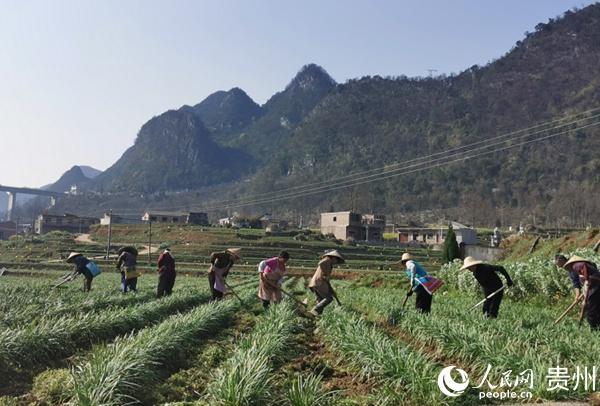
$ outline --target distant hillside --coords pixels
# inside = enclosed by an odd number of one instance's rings
[[[274,156],[296,126],[336,84],[322,68],[313,65],[306,65],[283,91],[275,95],[261,108],[240,89],[235,88],[227,92],[216,92],[193,107],[185,106],[176,111],[172,110],[152,119],[142,127],[135,142],[114,165],[96,178],[90,188],[100,191],[134,191],[153,192],[186,190],[238,180],[249,174],[264,161],[264,156]]]
[[[178,111],[172,110],[155,117],[142,127],[135,142],[134,146],[130,147],[116,163],[93,180],[94,187],[102,191],[136,191],[140,192],[171,191],[192,189],[238,179],[251,163],[251,158],[242,151],[220,146],[214,142],[200,118],[191,111],[183,109]]]
[[[235,145],[253,154],[256,158],[264,160],[264,156],[271,156],[286,148],[291,134],[296,128],[335,87],[336,83],[323,68],[314,64],[310,64],[303,67],[286,87],[284,90],[274,95],[262,106],[263,116],[240,137]]]
[[[567,12],[563,18],[539,26],[503,57],[483,67],[474,66],[456,76],[432,78],[396,78],[364,77],[338,86],[316,108],[294,133],[284,151],[258,174],[254,183],[245,189],[256,191],[295,186],[408,160],[492,137],[572,113],[600,107],[600,15],[600,3],[576,12]],[[568,198],[578,191],[590,195],[600,193],[600,131],[596,127],[540,143],[446,167],[305,199],[294,199],[287,203],[297,208],[318,205],[324,208],[344,200],[347,208],[353,198],[360,209],[399,213],[460,207],[462,217],[492,223],[501,218],[499,210],[517,213],[534,212],[538,221],[553,221],[551,217],[568,216],[582,223],[593,219],[592,212],[600,213],[598,198],[579,202],[579,209],[572,208]],[[260,179],[274,179],[267,187]]]
[[[72,186],[84,187],[91,179],[84,174],[82,167],[78,166],[74,166],[66,172],[54,183],[48,186],[44,187],[44,189],[56,192],[64,192],[69,191]]]
[[[57,192],[65,192],[70,191],[71,186],[75,186],[86,189],[91,179],[102,172],[89,166],[74,166],[67,171],[54,183],[47,185],[41,186],[40,189],[49,190]],[[16,215],[29,219],[34,212],[38,213],[46,209],[50,203],[50,198],[38,197],[31,195],[17,195],[17,207],[15,211]],[[0,193],[0,219],[4,217],[7,202],[5,193]]]
[[[195,106],[165,113],[151,120],[142,127],[135,143],[116,164],[90,184],[93,189],[104,191],[133,191],[157,192],[215,186],[219,199],[259,195],[265,192],[325,180],[333,187],[340,176],[400,162],[478,141],[600,106],[600,3],[576,11],[567,11],[563,17],[539,24],[505,55],[485,66],[473,66],[457,75],[427,78],[387,77],[365,77],[338,84],[318,65],[304,66],[286,88],[272,97],[262,106],[258,106],[240,89],[215,93]],[[351,188],[249,209],[259,211],[315,212],[331,208],[403,213],[444,210],[470,221],[490,223],[515,221],[552,222],[558,220],[581,225],[600,216],[599,199],[568,199],[575,195],[595,196],[600,192],[600,133],[596,127],[539,143],[445,167]],[[202,195],[195,204],[202,204],[208,195]]]
[[[80,165],[79,167],[86,178],[92,179],[98,176],[98,175],[102,173],[102,171],[101,171],[89,166],[84,166]]]
[[[249,126],[262,116],[262,112],[261,107],[257,104],[242,90],[238,88],[234,88],[226,92],[220,91],[212,94],[204,100],[193,107],[185,106],[181,109],[189,109],[198,115],[207,128],[217,137],[221,137],[223,141],[227,141],[227,136],[234,134],[238,134]]]

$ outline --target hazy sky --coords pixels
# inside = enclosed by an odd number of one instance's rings
[[[366,75],[391,75],[426,76],[431,68],[441,73],[458,72],[475,64],[484,64],[506,52],[539,22],[544,22],[574,6],[583,7],[592,1],[525,0],[383,1],[272,0],[218,1],[116,1],[0,0],[0,184],[38,186],[55,181],[64,171],[77,164],[89,165],[103,170],[112,165],[133,142],[141,125],[153,116],[185,104],[195,104],[214,91],[239,86],[260,104],[287,84],[302,65],[313,62],[322,66],[339,82]]]

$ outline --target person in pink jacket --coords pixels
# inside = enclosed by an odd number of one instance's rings
[[[258,297],[262,300],[264,309],[267,310],[271,302],[276,303],[280,302],[282,298],[281,286],[286,270],[286,264],[289,259],[289,253],[282,250],[278,256],[262,261],[259,265],[259,269],[260,275]]]

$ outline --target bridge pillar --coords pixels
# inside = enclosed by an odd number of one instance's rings
[[[7,221],[11,221],[13,216],[13,212],[15,205],[16,200],[16,196],[17,194],[13,192],[7,192],[8,197],[7,214]]]

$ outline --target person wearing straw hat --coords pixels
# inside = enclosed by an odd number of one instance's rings
[[[345,261],[341,254],[337,250],[333,250],[323,255],[311,280],[308,286],[310,290],[314,293],[317,299],[317,303],[310,313],[317,315],[321,315],[325,307],[333,301],[335,293],[330,282],[331,275],[334,265],[339,264],[343,264]]]
[[[286,264],[289,260],[290,256],[287,251],[281,251],[278,256],[260,262],[258,269],[260,274],[258,296],[262,301],[265,311],[269,308],[271,302],[278,303],[282,300],[282,293],[280,287],[282,285],[284,276],[286,273]]]
[[[576,255],[573,255],[563,266],[566,271],[577,273],[584,284],[584,303],[582,316],[585,314],[590,327],[594,330],[600,330],[600,273],[596,264],[589,260]]]
[[[579,275],[576,271],[570,271],[568,272],[575,294],[575,301],[578,301],[582,299],[582,287]],[[561,254],[556,254],[555,257],[554,262],[557,267],[562,269],[567,262],[568,258]]]
[[[137,280],[140,273],[136,270],[138,252],[135,247],[127,246],[119,248],[118,253],[119,257],[118,258],[116,268],[121,272],[121,279],[122,293],[126,293],[130,290],[137,293]]]
[[[87,266],[90,262],[87,258],[80,253],[76,252],[71,252],[66,261],[66,262],[74,265],[74,271],[73,275],[80,274],[84,275],[83,290],[85,292],[89,292],[91,289],[92,281],[94,276],[92,274],[90,270]]]
[[[225,283],[225,279],[233,265],[241,260],[241,248],[231,248],[221,252],[215,252],[211,253],[210,258],[211,265],[208,272],[208,279],[210,288],[212,295],[212,300],[218,301],[222,299],[224,294],[227,290]]]
[[[501,273],[506,280],[508,288],[514,285],[510,276],[504,267],[486,264],[468,255],[464,260],[463,265],[460,269],[461,271],[467,269],[471,271],[483,290],[485,297],[493,295],[485,300],[483,307],[483,311],[484,315],[490,318],[497,318],[499,309],[503,296],[503,283],[497,274]]]
[[[169,248],[165,248],[163,253],[161,253],[158,259],[157,263],[158,265],[159,281],[157,289],[157,297],[168,296],[172,294],[172,289],[173,289],[176,277],[175,262],[174,257],[173,257]]]
[[[415,306],[417,310],[423,313],[430,313],[431,309],[432,299],[433,292],[439,288],[442,284],[442,281],[429,277],[424,267],[416,261],[415,261],[410,253],[403,253],[400,263],[406,267],[405,273],[410,279],[410,283],[407,295],[407,300],[414,292],[416,296]],[[426,288],[425,283],[426,283],[431,285],[431,289]]]

